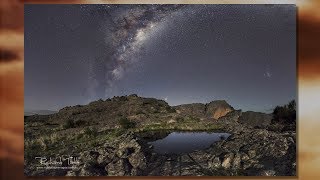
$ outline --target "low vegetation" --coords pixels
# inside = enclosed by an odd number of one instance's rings
[[[54,156],[57,154],[68,154],[72,153],[77,154],[84,151],[89,150],[96,146],[106,143],[108,140],[112,140],[121,135],[124,131],[120,129],[114,129],[98,132],[97,128],[92,127],[88,127],[81,131],[76,131],[66,136],[62,134],[54,133],[40,136],[36,138],[26,138],[24,146],[25,150],[25,158],[29,163],[36,162],[35,157]]]
[[[119,119],[119,123],[121,127],[121,128],[126,129],[135,128],[136,124],[135,122],[131,121],[128,119],[124,117],[123,117]]]
[[[185,122],[169,123],[163,123],[165,122],[159,123],[155,123],[147,125],[144,126],[140,128],[136,128],[135,131],[138,132],[150,131],[159,130],[166,130],[185,131],[212,131],[219,130],[222,128],[218,125],[213,123],[207,123],[201,122],[203,123],[197,123],[189,121],[183,121]]]
[[[84,133],[86,136],[91,137],[97,137],[98,133],[98,132],[97,128],[93,127],[87,127],[86,129],[85,127]]]
[[[296,103],[294,99],[287,104],[282,106],[278,106],[274,109],[272,114],[273,116],[271,123],[268,128],[269,130],[278,131],[285,131],[289,130],[291,131],[296,129]]]
[[[272,122],[275,123],[286,124],[284,125],[291,124],[295,124],[296,122],[296,103],[294,99],[287,104],[283,106],[278,106],[274,109],[273,113],[273,117]]]
[[[166,109],[167,112],[170,113],[176,113],[176,110],[173,108],[169,106],[167,106]]]
[[[75,126],[75,124],[73,120],[69,119],[63,124],[63,128],[65,129],[74,128]]]

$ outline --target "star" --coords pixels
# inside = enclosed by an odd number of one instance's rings
[[[272,76],[272,73],[268,71],[267,70],[264,74],[264,77],[269,78],[273,77]]]

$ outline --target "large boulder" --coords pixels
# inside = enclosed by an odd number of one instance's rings
[[[206,115],[215,119],[219,119],[220,117],[224,116],[230,112],[234,110],[235,109],[224,100],[216,100],[211,102],[206,105]]]

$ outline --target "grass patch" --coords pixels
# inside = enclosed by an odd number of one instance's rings
[[[160,130],[167,130],[186,131],[212,131],[221,130],[221,128],[219,125],[213,124],[201,123],[187,122],[186,121],[182,122],[173,124],[161,123],[154,124],[150,124],[138,129],[135,129],[135,132],[142,132]]]
[[[107,140],[108,141],[115,139],[126,131],[119,129],[112,129],[99,132],[93,128],[88,128],[81,133],[73,135],[66,137],[61,135],[60,137],[53,133],[53,134],[47,136],[41,136],[37,139],[25,140],[25,157],[28,162],[34,162],[34,158],[38,156],[49,156],[57,154],[67,154],[74,153],[76,154],[93,148],[104,144]],[[72,151],[70,151],[69,147],[77,147]]]

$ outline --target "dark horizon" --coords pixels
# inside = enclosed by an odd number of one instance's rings
[[[151,97],[165,100],[172,106],[181,104],[200,103],[208,103],[214,100],[225,100],[236,109],[267,112],[276,106],[285,104],[296,99],[296,5],[290,5],[54,5],[35,5],[27,4],[25,10],[25,109],[40,110],[58,110],[66,106],[83,105],[95,100],[111,98],[115,96],[134,94],[144,97]]]
[[[86,106],[84,105],[88,105],[92,102],[101,100],[106,101],[104,100],[110,99],[108,98],[98,98],[100,99],[96,99],[84,104],[73,104],[67,105],[58,109],[26,109],[25,107],[24,112],[27,113],[25,112],[40,111],[50,111],[57,112],[62,109],[66,107],[71,107],[79,105]],[[167,102],[171,107],[182,105],[191,104],[195,103],[194,104],[200,103],[201,104],[207,104],[211,102],[216,101],[224,100],[224,99],[213,99],[213,100],[206,102],[197,102],[187,103],[172,105]],[[255,112],[260,112],[271,113],[276,106],[282,106],[288,104],[291,100],[295,100],[296,102],[296,99],[292,99],[287,102],[285,102],[281,104],[276,105],[268,110],[264,111],[257,111]],[[243,109],[235,107],[226,100],[225,101],[230,105],[236,110],[242,110],[243,112],[248,111],[254,111],[249,109],[244,111]],[[130,94],[126,95],[121,95],[124,96],[136,95],[142,98],[153,98],[155,97],[145,97],[141,96],[138,94]],[[109,98],[111,99],[118,96],[114,96]],[[164,100],[165,102],[165,99],[160,99],[156,98],[156,99],[160,100]]]

